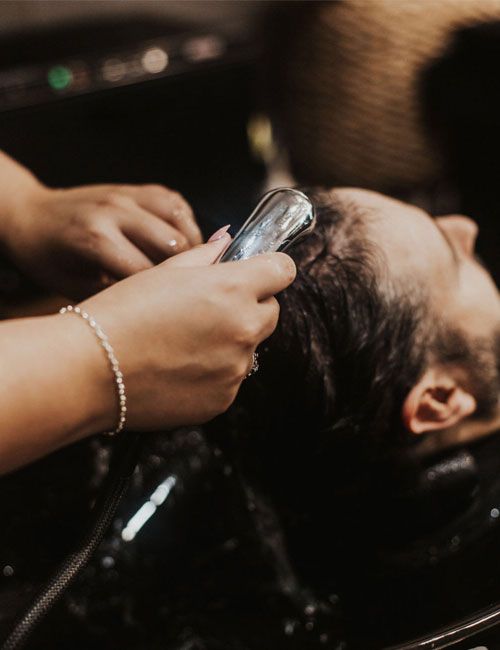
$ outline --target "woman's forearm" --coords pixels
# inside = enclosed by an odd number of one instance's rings
[[[80,304],[108,336],[119,363],[120,375],[88,324],[74,313],[0,323],[0,470],[5,472],[95,432],[113,429],[117,426],[120,402],[127,402],[119,411],[126,416],[126,426],[136,430],[163,430],[185,425],[204,423],[223,412],[229,407],[253,364],[255,348],[272,333],[278,320],[279,307],[274,295],[288,286],[296,276],[293,261],[283,253],[263,254],[249,260],[220,265],[214,264],[230,241],[229,235],[225,233],[211,241],[115,284]],[[122,378],[126,387],[126,401],[117,399]]]
[[[0,375],[2,386],[0,393],[0,473],[11,470],[88,435],[113,427],[116,417],[112,375],[103,351],[94,338],[92,331],[77,317],[58,315],[0,323]]]
[[[33,174],[25,167],[0,150],[0,243],[4,245],[8,245],[8,240],[10,236],[12,229],[16,227],[15,222],[23,216],[18,214],[23,210],[23,206],[31,194],[39,190],[43,189],[43,186]]]

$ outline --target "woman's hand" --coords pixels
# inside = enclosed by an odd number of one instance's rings
[[[123,278],[149,268],[171,256],[202,242],[201,234],[188,204],[179,194],[159,185],[98,185],[59,190],[44,187],[32,177],[26,176],[28,182],[22,186],[15,201],[11,201],[0,225],[3,240],[15,264],[41,284],[68,297],[80,299],[91,295]]]
[[[262,255],[245,261],[212,265],[230,240],[227,234],[219,239],[181,254],[164,263],[122,281],[84,302],[81,306],[93,316],[108,336],[123,371],[127,397],[127,427],[142,430],[161,429],[204,422],[228,409],[252,363],[252,352],[276,327],[279,308],[273,295],[292,283],[295,273],[294,261],[282,253]],[[0,473],[11,470],[86,436],[115,428],[117,423],[118,407],[113,376],[106,356],[90,327],[80,317],[70,314],[0,322],[0,367],[2,382],[0,396]]]
[[[135,429],[169,428],[180,425],[202,423],[225,411],[233,401],[242,381],[252,366],[252,354],[258,344],[269,336],[277,324],[279,308],[274,295],[289,285],[295,277],[295,268],[291,258],[282,254],[263,255],[241,262],[211,265],[231,240],[226,233],[219,239],[180,255],[156,267],[125,280],[84,302],[81,307],[90,313],[108,334],[123,372],[127,395],[128,427]],[[112,381],[109,376],[109,390],[105,393],[102,408],[113,416],[104,425],[114,427],[117,413]],[[105,362],[101,360],[104,371],[110,373]]]

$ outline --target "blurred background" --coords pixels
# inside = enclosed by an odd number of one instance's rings
[[[60,187],[93,182],[160,182],[180,190],[193,205],[205,233],[228,221],[236,229],[264,188],[289,183],[356,185],[379,190],[419,204],[433,213],[464,212],[480,221],[479,252],[490,266],[497,267],[500,122],[500,91],[496,82],[500,45],[500,3],[496,0],[442,0],[438,3],[392,0],[321,2],[114,0],[3,0],[0,4],[0,147],[28,166],[47,184]]]
[[[236,229],[251,208],[265,181],[265,158],[271,145],[270,123],[259,108],[259,67],[263,42],[256,25],[267,6],[261,2],[128,1],[28,0],[0,2],[0,147],[27,166],[49,186],[60,187],[103,182],[162,183],[184,194],[192,205],[206,235],[228,222]],[[6,262],[0,264],[1,295],[18,304],[20,295],[32,301],[34,286]],[[8,304],[2,308],[5,316],[13,313]]]
[[[247,126],[255,109],[254,83],[258,44],[250,32],[260,3],[128,1],[38,1],[0,2],[0,146],[28,165],[49,184],[59,186],[93,182],[163,182],[185,193],[200,212],[200,218],[225,218],[234,211],[234,203],[251,200],[251,189],[262,172],[248,152]]]
[[[433,214],[464,212],[480,222],[478,251],[499,282],[500,276],[499,244],[500,200],[500,0],[340,0],[336,2],[113,0],[4,0],[0,2],[0,148],[25,164],[49,186],[60,187],[99,182],[163,183],[183,193],[191,203],[206,235],[227,222],[236,230],[265,189],[284,184],[354,185],[382,191],[428,209]],[[200,431],[155,441],[144,458],[124,515],[56,617],[61,648],[109,648],[110,633],[120,647],[182,650],[263,649],[263,638],[273,650],[326,647],[338,650],[375,648],[434,629],[500,599],[498,566],[500,482],[497,469],[498,441],[488,442],[474,457],[465,451],[439,464],[442,494],[424,494],[424,507],[432,503],[444,525],[411,552],[406,547],[397,558],[389,545],[384,566],[356,560],[356,572],[346,562],[347,606],[339,615],[337,594],[331,591],[327,624],[321,625],[321,612],[306,612],[301,622],[268,592],[264,602],[259,591],[270,575],[247,560],[251,553],[237,526],[247,507],[231,496],[236,480],[219,450],[209,450]],[[5,588],[0,595],[0,622],[13,616],[34,581],[41,581],[79,534],[82,517],[106,470],[109,448],[66,449],[64,465],[57,454],[33,472],[40,490],[33,495],[33,474],[17,477],[3,520],[12,522],[0,557]],[[119,536],[120,526],[165,477],[165,466],[173,467],[188,487],[129,545]],[[7,265],[0,267],[0,285],[5,295],[32,295],[34,289]],[[356,549],[362,559],[371,530],[360,518]],[[45,627],[36,647],[54,647],[53,627]],[[499,648],[498,631],[491,642],[484,636],[477,643]],[[30,516],[19,512],[19,498],[30,502]],[[72,485],[79,489],[57,490],[51,485]],[[400,509],[414,522],[405,500]],[[216,466],[208,485],[201,479]],[[366,571],[373,570],[373,581],[367,585]]]

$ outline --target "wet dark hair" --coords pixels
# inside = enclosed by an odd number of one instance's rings
[[[432,361],[462,365],[468,369],[478,404],[477,418],[490,416],[498,398],[498,357],[493,352],[491,341],[469,341],[464,334],[453,329],[432,310],[428,289],[415,278],[393,278],[383,251],[370,238],[371,214],[329,192],[316,189],[304,189],[316,206],[317,224],[315,231],[289,252],[297,263],[298,273],[295,282],[279,296],[281,312],[279,325],[272,337],[260,349],[260,371],[243,383],[238,398],[226,417],[229,424],[218,443],[230,452],[249,491],[271,499],[289,538],[319,526],[315,539],[327,539],[324,528],[329,526],[327,512],[345,507],[347,493],[357,502],[356,493],[403,493],[419,482],[422,461],[416,449],[423,438],[406,432],[401,415],[404,399]],[[295,556],[302,559],[309,554],[300,550]]]
[[[367,434],[378,440],[390,430],[400,438],[399,409],[406,394],[421,373],[426,356],[422,334],[424,298],[420,289],[391,283],[384,271],[385,263],[381,253],[367,235],[365,222],[369,215],[361,213],[358,206],[339,202],[332,193],[320,190],[306,190],[316,207],[317,225],[314,232],[289,252],[297,264],[298,274],[294,284],[279,296],[281,311],[279,327],[261,351],[261,371],[246,386],[265,391],[264,402],[272,406],[281,398],[294,418],[286,427],[313,427],[332,433],[353,436]],[[290,402],[296,388],[299,394]]]
[[[382,252],[369,240],[365,223],[370,216],[360,212],[358,206],[337,201],[334,193],[316,189],[305,189],[316,207],[317,223],[315,231],[289,252],[297,263],[298,275],[293,285],[279,296],[281,308],[280,322],[273,336],[261,347],[259,372],[244,384],[228,416],[236,437],[235,448],[246,470],[255,473],[259,482],[268,482],[272,492],[281,491],[291,499],[297,469],[328,479],[348,465],[346,454],[372,459],[411,442],[401,423],[401,408],[405,397],[422,372],[427,358],[425,304],[423,289],[400,285],[388,277]]]

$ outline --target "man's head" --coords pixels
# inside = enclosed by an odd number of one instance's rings
[[[473,255],[478,226],[472,220],[461,216],[450,216],[433,219],[422,210],[372,192],[352,189],[339,189],[329,194],[332,206],[343,213],[347,223],[352,220],[351,212],[358,215],[359,235],[372,250],[373,264],[372,269],[379,300],[394,310],[397,319],[399,304],[413,313],[413,325],[408,337],[419,367],[415,367],[411,387],[406,386],[403,404],[395,404],[405,430],[412,434],[433,432],[448,433],[459,441],[492,429],[499,425],[500,369],[500,296],[490,276]],[[398,378],[393,377],[394,389],[399,385]]]
[[[318,432],[305,444],[316,447],[316,451],[341,439],[358,439],[367,448],[388,449],[399,443],[410,443],[426,432],[429,449],[438,445],[428,441],[460,442],[495,429],[500,423],[499,397],[500,393],[500,296],[492,280],[473,255],[477,229],[473,221],[459,215],[433,219],[422,210],[370,191],[342,188],[333,191],[309,191],[318,213],[318,228],[291,252],[298,265],[298,279],[281,297],[282,311],[279,328],[262,354],[261,372],[242,393],[241,403],[250,407],[258,431],[311,431],[312,427]]]
[[[346,188],[327,191],[305,190],[317,208],[317,226],[311,234],[291,250],[299,271],[293,284],[280,295],[281,312],[279,326],[261,350],[259,371],[245,382],[229,414],[233,436],[219,429],[219,442],[236,462],[244,481],[248,484],[254,509],[256,493],[269,500],[278,515],[294,567],[308,583],[330,591],[345,556],[344,542],[352,552],[370,534],[369,552],[364,547],[363,556],[375,557],[388,538],[391,544],[405,543],[442,518],[439,481],[428,493],[428,484],[420,481],[429,460],[425,455],[449,443],[455,444],[498,428],[500,383],[499,358],[500,297],[492,281],[473,256],[475,225],[461,216],[433,220],[421,210],[371,192]],[[269,515],[263,512],[257,529],[269,532]]]

